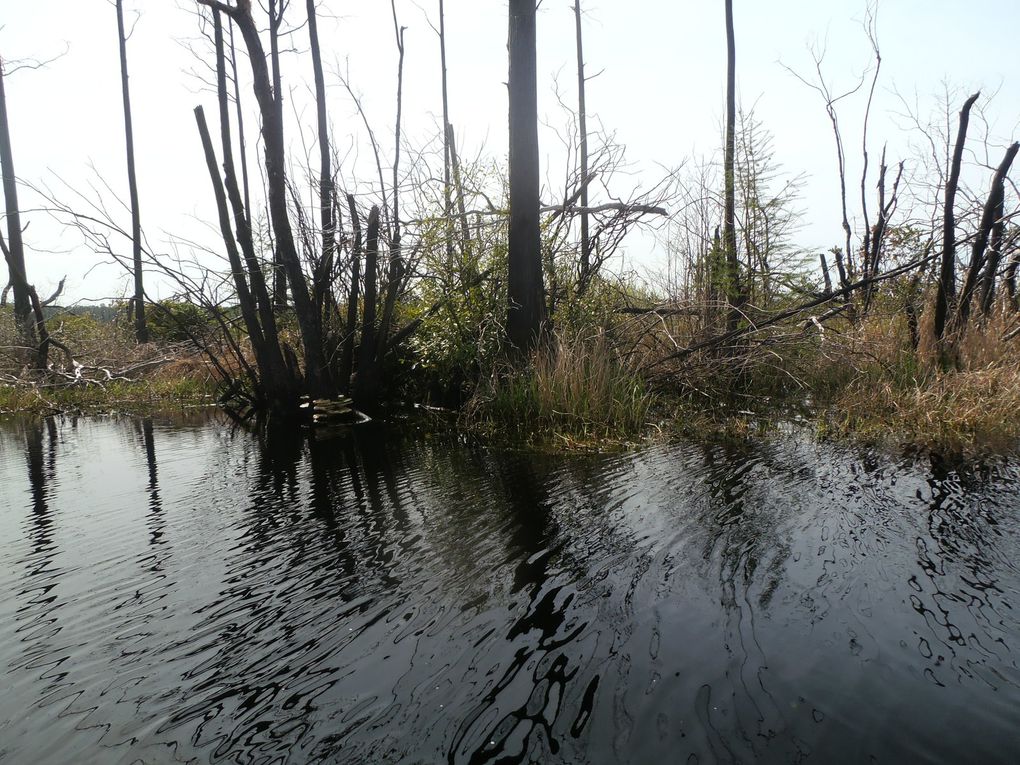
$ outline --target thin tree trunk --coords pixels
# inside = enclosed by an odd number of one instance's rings
[[[452,169],[459,216],[461,224],[462,248],[465,253],[470,248],[471,236],[469,222],[466,207],[465,194],[454,134],[454,127],[450,124],[446,124],[447,138],[450,151]]]
[[[535,0],[510,0],[509,7],[509,190],[510,202],[508,260],[508,338],[512,346],[525,353],[534,347],[542,330],[545,314],[540,222],[540,188],[537,110],[536,13]]]
[[[439,33],[441,64],[442,109],[444,128],[444,214],[446,222],[446,240],[447,262],[448,266],[452,264],[453,256],[453,250],[454,226],[452,218],[453,209],[452,204],[451,170],[452,162],[451,140],[449,130],[449,111],[445,27],[445,15],[444,0],[439,0]]]
[[[993,226],[989,248],[988,264],[985,271],[981,287],[981,309],[983,314],[987,316],[991,311],[994,300],[995,292],[997,271],[1001,262],[1002,248],[1005,232],[1005,213],[1004,196],[1000,196],[995,214],[996,219]]]
[[[276,235],[276,242],[291,288],[296,316],[300,329],[305,358],[307,385],[312,396],[330,396],[333,390],[323,348],[320,319],[312,302],[294,239],[288,211],[285,151],[283,129],[271,84],[264,50],[248,5],[242,8],[230,6],[216,0],[198,0],[201,4],[227,14],[238,25],[246,44],[253,73],[253,87],[260,109],[261,116],[271,222]]]
[[[2,177],[8,235],[8,270],[14,296],[14,314],[17,325],[29,344],[35,346],[35,334],[31,319],[32,307],[29,285],[27,281],[19,204],[5,93],[3,63],[0,59],[0,173]]]
[[[233,25],[229,25],[229,36],[230,58],[234,88],[235,107],[238,125],[238,134],[243,191],[243,206],[248,227],[251,228],[251,213],[250,194],[243,115],[238,69],[236,57],[236,48],[234,40]]]
[[[282,78],[279,57],[279,30],[282,20],[284,5],[288,0],[269,0],[270,60],[271,66],[274,119],[282,131],[283,120],[282,87]],[[273,262],[274,278],[274,303],[278,310],[286,308],[288,284],[287,268],[283,263],[283,257],[281,239],[278,233],[274,246]]]
[[[393,207],[392,228],[386,289],[383,305],[382,319],[378,328],[377,351],[377,358],[381,358],[403,277],[401,242],[401,230],[399,208],[399,176],[402,118],[403,73],[404,61],[404,28],[399,25],[395,4],[395,0],[391,0],[391,5],[398,55],[398,67],[395,128],[395,153],[392,173],[393,193]]]
[[[829,295],[832,291],[832,284],[828,264],[823,252],[819,254],[821,268],[824,281],[824,287],[825,291],[824,294]]]
[[[333,216],[333,200],[334,196],[332,176],[324,77],[320,50],[315,7],[315,0],[307,0],[306,4],[315,87],[320,165],[319,193],[322,245],[320,267],[314,281],[313,290],[317,310],[322,316],[324,305],[328,305],[329,277],[331,273],[335,247],[335,222]]]
[[[583,210],[580,217],[581,257],[578,292],[583,294],[589,282],[591,266],[591,251],[589,227],[589,214],[587,210],[589,203],[588,185],[589,181],[589,158],[586,107],[586,83],[584,63],[581,7],[580,0],[575,0],[574,7],[578,87],[578,109],[580,174],[582,186],[580,203]]]
[[[124,116],[127,168],[132,225],[134,300],[134,319],[136,340],[140,343],[148,342],[148,333],[145,316],[142,264],[142,253],[141,230],[135,160],[133,131],[126,46],[126,34],[123,13],[123,0],[116,0],[116,5],[121,73],[122,96]]]
[[[357,333],[357,325],[360,279],[360,264],[363,246],[361,224],[353,194],[346,194],[354,237],[351,255],[351,263],[350,286],[348,295],[345,334],[342,347],[338,383],[341,391],[345,393],[350,392],[350,380],[352,373],[355,338]]]
[[[980,94],[975,92],[964,104],[960,113],[959,126],[949,175],[946,182],[943,216],[943,248],[934,315],[933,330],[936,341],[940,343],[944,335],[947,319],[956,302],[956,283],[955,279],[956,259],[955,224],[955,202],[969,122],[970,110]]]
[[[202,106],[197,106],[194,111],[206,161],[213,187],[219,223],[231,269],[243,321],[263,380],[269,382],[270,370],[267,365],[265,340],[258,320],[254,303],[245,278],[245,271],[239,255],[232,231],[226,196],[219,175],[214,149]]]
[[[253,296],[258,307],[260,323],[268,344],[279,348],[278,330],[270,296],[261,267],[255,253],[250,210],[238,187],[233,155],[229,116],[229,103],[226,86],[225,61],[221,20],[219,11],[214,11],[214,37],[217,54],[217,85],[225,186],[228,200],[234,213],[237,240],[241,247]]]
[[[265,349],[263,353],[263,375],[267,377],[267,387],[275,392],[270,394],[270,398],[288,399],[293,397],[294,382],[289,375],[283,353],[272,303],[261,266],[256,257],[252,232],[250,210],[242,200],[235,169],[229,117],[229,103],[226,81],[226,65],[223,34],[220,12],[213,10],[214,38],[217,60],[217,89],[223,158],[224,184],[228,201],[233,211],[236,229],[236,239],[240,246],[260,329],[264,339]],[[213,184],[218,185],[218,178]]]
[[[972,253],[966,277],[960,294],[958,310],[954,318],[954,329],[961,329],[966,326],[969,316],[972,298],[978,284],[978,279],[985,265],[985,253],[993,229],[1000,216],[998,212],[1004,199],[1005,191],[1005,179],[1020,148],[1020,143],[1014,143],[1008,149],[993,178],[989,195],[984,206],[981,219],[972,248]],[[995,274],[993,269],[989,278],[994,282]],[[994,268],[997,267],[997,262],[988,264]]]
[[[736,328],[740,318],[743,303],[737,249],[735,223],[735,162],[736,78],[735,39],[733,19],[733,0],[725,0],[727,52],[726,130],[724,160],[724,213],[723,242],[727,271],[726,295],[729,308],[727,319],[727,328],[730,332]]]
[[[364,282],[365,280],[364,307],[358,365],[354,388],[354,402],[361,408],[372,408],[378,398],[377,342],[376,325],[377,275],[379,241],[380,215],[378,206],[372,206],[368,219],[366,237]]]

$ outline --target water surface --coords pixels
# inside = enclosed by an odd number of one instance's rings
[[[1020,465],[1005,459],[955,467],[930,460],[900,460],[792,439],[743,445],[663,445],[611,456],[530,455],[469,446],[449,437],[364,428],[330,441],[258,436],[201,416],[191,421],[72,419],[0,422],[0,763],[608,762],[1017,762],[1020,752]]]

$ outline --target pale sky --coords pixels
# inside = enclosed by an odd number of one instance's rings
[[[725,46],[723,0],[583,0],[586,61],[589,73],[588,112],[625,144],[636,171],[624,184],[652,183],[659,166],[671,167],[717,152],[724,109]],[[65,55],[40,70],[16,72],[6,83],[17,175],[29,184],[46,185],[68,202],[74,201],[56,177],[94,198],[95,170],[123,199],[127,197],[115,11],[108,0],[0,0],[0,55],[9,60]],[[841,241],[832,135],[821,101],[782,66],[810,74],[809,44],[827,44],[826,70],[836,87],[852,83],[871,62],[862,26],[867,0],[735,0],[739,97],[775,136],[776,158],[789,173],[806,172],[802,246],[824,250]],[[910,139],[895,90],[917,101],[922,118],[935,114],[946,82],[962,97],[976,89],[995,96],[986,111],[995,148],[1020,135],[1020,0],[880,0],[878,27],[884,65],[870,128],[873,157],[888,140],[890,163],[910,156]],[[199,36],[192,0],[124,0],[129,14],[140,13],[128,48],[143,226],[154,251],[168,251],[172,234],[219,249],[210,187],[191,110],[199,103],[214,113],[215,101],[192,74],[198,62],[182,43]],[[450,114],[463,155],[502,159],[506,153],[507,14],[505,0],[446,0]],[[396,55],[388,0],[320,0],[320,28],[335,138],[341,146],[361,145],[365,131],[335,73],[348,70],[388,159],[391,155]],[[25,189],[29,278],[44,292],[67,274],[70,299],[101,299],[125,295],[129,279],[118,267],[106,265],[34,208],[40,201]],[[404,97],[405,137],[413,147],[438,139],[441,109],[438,70],[438,41],[425,16],[435,17],[438,0],[396,0],[401,23],[407,27]],[[543,0],[538,16],[540,115],[553,127],[565,122],[553,95],[554,79],[569,102],[575,98],[573,0]],[[314,137],[309,57],[295,53],[283,60],[288,113],[307,125],[305,141]],[[842,106],[851,174],[856,173],[864,92]],[[627,246],[630,263],[655,268],[662,258],[651,237],[641,236]],[[540,134],[545,170],[557,168],[563,148],[551,126]],[[344,178],[375,178],[375,169],[364,152],[341,168]],[[248,122],[249,162],[255,163],[253,116]],[[291,0],[290,19],[302,19],[305,2]],[[288,136],[297,155],[303,154],[301,136],[293,129]],[[298,31],[294,46],[306,50],[305,35]],[[130,215],[118,212],[127,229]],[[553,202],[555,188],[542,196]]]

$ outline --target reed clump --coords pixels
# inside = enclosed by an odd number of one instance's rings
[[[498,367],[480,383],[464,412],[463,419],[472,428],[513,434],[531,441],[550,441],[573,445],[627,441],[639,437],[647,428],[652,395],[636,361],[625,359],[603,330],[556,335],[547,338],[528,363],[516,368],[505,364]]]

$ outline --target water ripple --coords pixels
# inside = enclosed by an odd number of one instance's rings
[[[185,421],[63,419],[0,425],[0,762],[416,762],[435,763],[884,760],[1009,762],[1020,747],[1020,622],[1015,608],[1020,590],[1020,467],[1007,459],[969,466],[857,453],[795,439],[743,445],[662,445],[619,455],[543,457],[470,447],[440,436],[420,440],[395,431],[361,429],[329,441],[309,441],[297,434],[250,435],[218,420]]]

